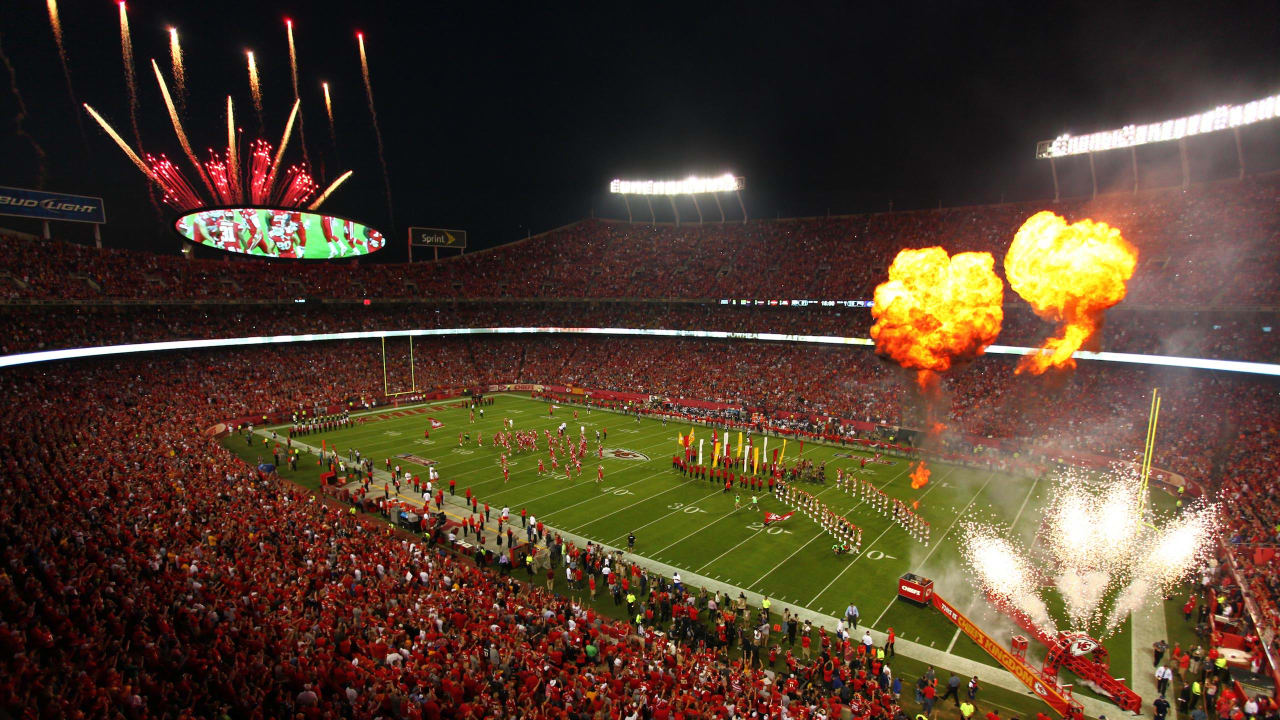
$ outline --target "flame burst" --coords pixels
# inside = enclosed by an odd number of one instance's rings
[[[174,86],[178,109],[185,113],[186,95],[186,85],[185,70],[182,52],[176,27],[168,27],[171,60],[171,71],[173,76]]]
[[[871,329],[877,352],[890,357],[906,368],[936,372],[949,370],[955,362],[973,358],[981,354],[998,336],[1002,321],[1003,284],[993,270],[994,258],[988,253],[964,252],[951,257],[940,246],[916,250],[907,248],[899,252],[889,269],[889,280],[876,287],[872,313],[877,320]]]
[[[1040,374],[1051,368],[1071,369],[1076,366],[1072,354],[1093,337],[1101,326],[1105,310],[1120,302],[1126,296],[1126,285],[1135,270],[1138,251],[1122,237],[1119,230],[1106,224],[1086,219],[1070,225],[1061,217],[1049,211],[1042,211],[1029,218],[1017,232],[1005,258],[1005,268],[1010,287],[1029,303],[1040,318],[1060,324],[1060,334],[1046,340],[1039,350],[1024,357],[1016,371]]]
[[[927,466],[925,461],[921,460],[916,466],[910,474],[912,489],[919,489],[928,483],[931,475],[931,471]]]

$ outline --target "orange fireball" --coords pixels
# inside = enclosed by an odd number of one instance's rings
[[[1138,251],[1123,238],[1119,230],[1104,223],[1086,219],[1070,225],[1061,217],[1049,211],[1042,211],[1029,218],[1018,231],[1005,257],[1004,264],[1010,287],[1029,303],[1040,318],[1060,324],[1059,334],[1046,340],[1039,350],[1024,357],[1016,371],[1041,374],[1051,367],[1069,369],[1076,367],[1072,355],[1100,329],[1104,311],[1123,300],[1137,263]]]
[[[921,249],[905,249],[899,252],[889,269],[889,279],[875,289],[872,313],[876,321],[871,330],[878,354],[890,357],[904,367],[932,373],[949,370],[955,362],[977,357],[998,337],[1003,319],[1003,283],[993,270],[994,260],[990,253],[965,252],[950,256],[941,246]],[[927,382],[927,373],[921,372],[918,379],[923,389]]]
[[[919,489],[929,482],[931,472],[923,459],[917,465],[910,474],[912,489]]]

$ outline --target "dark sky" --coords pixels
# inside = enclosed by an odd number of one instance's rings
[[[356,175],[325,207],[395,234],[385,259],[402,259],[404,227],[418,225],[467,229],[476,248],[498,244],[590,215],[624,215],[622,204],[606,192],[610,178],[680,177],[731,171],[749,178],[744,198],[751,216],[786,216],[930,206],[1052,196],[1048,166],[1033,159],[1035,143],[1068,130],[1077,133],[1184,115],[1221,103],[1245,101],[1280,90],[1280,4],[1275,2],[1203,3],[715,3],[596,3],[581,7],[550,3],[262,2],[188,2],[135,0],[128,5],[139,75],[141,131],[146,148],[180,156],[150,69],[151,57],[168,73],[167,25],[180,28],[190,97],[185,123],[197,149],[222,143],[224,95],[234,95],[241,126],[255,135],[243,51],[254,48],[261,69],[268,139],[277,142],[292,98],[283,18],[294,19],[307,146],[323,176],[352,168]],[[0,38],[28,107],[27,129],[49,155],[46,189],[105,196],[108,244],[176,251],[177,244],[151,208],[141,176],[86,116],[81,137],[60,68],[44,1],[11,0],[0,5]],[[75,92],[131,139],[115,4],[109,0],[62,0],[61,14]],[[0,185],[33,186],[36,174],[32,150],[14,131],[15,99],[6,82],[0,85]],[[364,30],[396,211],[389,217],[354,37],[356,28]],[[331,82],[337,118],[337,149],[328,141],[320,80]],[[1262,156],[1275,151],[1276,124],[1247,132],[1246,144]],[[1080,166],[1079,161],[1060,165],[1069,189],[1080,190]],[[1140,153],[1144,160],[1168,160],[1168,147]],[[1218,158],[1220,138],[1198,150]]]

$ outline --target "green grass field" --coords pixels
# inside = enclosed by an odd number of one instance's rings
[[[384,457],[415,472],[415,464],[394,456],[405,452],[436,461],[442,480],[456,479],[459,496],[468,488],[496,511],[507,504],[517,516],[522,507],[553,528],[619,547],[631,531],[637,535],[636,554],[773,598],[775,612],[790,604],[837,617],[851,601],[860,608],[862,624],[882,631],[894,626],[899,636],[995,667],[995,662],[937,612],[896,602],[897,578],[907,570],[934,578],[940,593],[1004,643],[1015,630],[1013,624],[989,608],[970,590],[956,545],[965,520],[994,521],[1009,527],[1029,545],[1038,527],[1049,483],[941,463],[934,466],[931,482],[919,490],[910,489],[909,462],[896,458],[858,470],[858,452],[805,442],[802,457],[827,464],[829,479],[838,467],[857,471],[891,496],[920,503],[918,512],[933,525],[929,545],[919,542],[855,496],[835,487],[834,482],[803,487],[863,529],[862,554],[834,556],[831,538],[803,514],[764,529],[759,512],[734,508],[733,496],[707,481],[687,479],[670,467],[678,433],[688,432],[689,426],[565,406],[548,418],[548,403],[502,394],[473,424],[466,409],[441,403],[418,415],[387,409],[368,415],[366,421],[343,430],[298,438],[309,445],[359,449],[382,469]],[[576,438],[578,425],[584,426],[593,451],[595,430],[607,430],[606,449],[631,450],[639,459],[593,458],[574,481],[536,474],[538,461],[547,451],[512,455],[510,481],[504,484],[497,451],[488,443],[505,418],[513,418],[516,429],[552,429],[565,421]],[[1127,623],[1106,641],[1115,676],[1131,675],[1130,635]],[[760,509],[782,513],[790,509],[765,492]],[[596,462],[605,465],[605,483],[594,483]],[[424,440],[430,417],[444,423]],[[797,442],[788,442],[787,459],[800,455]],[[472,440],[463,447],[458,445],[458,433],[470,432]],[[1051,611],[1061,615],[1060,602],[1049,592]],[[486,446],[476,447],[476,433],[484,434]],[[698,427],[697,437],[710,437],[709,429]]]

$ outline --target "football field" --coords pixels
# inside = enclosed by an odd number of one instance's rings
[[[567,405],[549,414],[549,403],[512,395],[498,395],[474,422],[463,400],[373,411],[346,429],[300,437],[299,442],[318,447],[322,441],[345,457],[349,449],[358,449],[382,471],[385,459],[426,477],[425,463],[434,463],[443,481],[456,480],[458,497],[468,489],[496,513],[505,505],[518,517],[522,508],[553,529],[615,547],[625,547],[628,534],[636,534],[635,555],[771,598],[775,613],[791,605],[839,618],[851,602],[859,608],[862,623],[884,632],[892,626],[900,637],[996,667],[995,662],[939,613],[895,601],[898,577],[908,571],[935,579],[938,591],[1006,646],[1015,626],[974,595],[957,548],[965,522],[975,520],[1008,526],[1028,547],[1033,543],[1049,487],[1048,482],[956,465],[933,464],[931,481],[916,491],[910,487],[911,462],[887,457],[860,468],[860,458],[871,456],[848,448],[788,441],[784,460],[806,459],[826,463],[828,482],[797,484],[862,529],[862,548],[859,554],[834,555],[832,537],[802,513],[766,527],[762,522],[763,511],[785,513],[792,509],[764,491],[758,513],[750,508],[750,492],[725,490],[714,482],[687,478],[671,467],[678,436],[692,426]],[[857,495],[834,486],[837,467],[866,479],[892,497],[919,503],[917,512],[933,526],[928,544],[918,541]],[[542,430],[554,430],[563,421],[571,438],[585,428],[591,455],[580,476],[567,481],[563,473],[538,475],[538,460],[550,467]],[[490,441],[508,417],[516,430],[537,430],[540,450],[510,455],[510,480],[504,483],[499,454]],[[1105,641],[1115,676],[1128,676],[1132,664],[1128,621]],[[595,431],[607,434],[604,460],[595,458]],[[708,439],[706,453],[709,464],[711,429],[697,425],[695,437]],[[596,483],[596,464],[604,465],[604,483]],[[769,451],[781,446],[781,439],[769,438]],[[734,509],[735,494],[742,492],[743,507]],[[459,433],[471,435],[460,447]],[[401,492],[417,500],[410,487]]]

